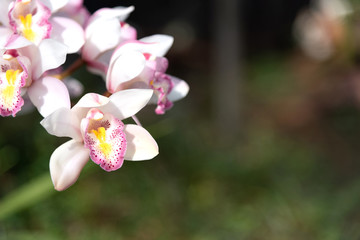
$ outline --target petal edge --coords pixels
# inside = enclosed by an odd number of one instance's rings
[[[158,145],[154,139],[146,129],[137,125],[131,124],[126,124],[124,130],[126,136],[127,144],[127,149],[125,153],[125,160],[138,161],[145,160],[149,160],[155,157],[159,152]]]
[[[62,191],[66,189],[75,183],[79,176],[81,171],[89,159],[89,151],[83,145],[83,143],[71,140],[61,145],[55,150],[51,156],[49,165],[51,177],[54,187],[58,191]]]

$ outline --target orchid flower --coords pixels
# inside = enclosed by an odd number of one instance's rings
[[[60,137],[70,137],[72,139],[63,144],[55,150],[50,159],[50,172],[53,183],[56,190],[60,191],[64,190],[76,182],[82,169],[87,162],[90,156],[91,160],[97,164],[106,171],[114,171],[118,169],[122,166],[124,160],[146,160],[151,159],[158,154],[158,147],[155,141],[147,131],[140,126],[132,124],[123,124],[122,120],[135,114],[146,105],[152,95],[152,90],[142,89],[131,89],[117,92],[108,98],[94,93],[90,93],[83,96],[73,108],[61,108],[42,120],[41,125],[46,129],[48,133]]]
[[[64,63],[66,54],[66,47],[62,44],[50,39],[44,39],[38,47],[32,44],[18,49],[1,50],[0,59],[0,102],[1,100],[0,113],[1,116],[15,116],[20,110],[24,102],[22,95],[26,93],[32,102],[38,109],[42,116],[46,116],[59,107],[71,105],[68,99],[68,92],[65,85],[57,79],[50,77],[42,77],[44,72],[57,67]]]
[[[128,41],[120,44],[111,57],[106,78],[106,85],[108,92],[113,93],[123,89],[138,88],[146,88],[154,90],[154,96],[150,102],[158,105],[155,111],[158,114],[164,114],[166,110],[170,109],[173,104],[172,102],[180,99],[186,96],[189,90],[188,84],[182,80],[165,73],[168,67],[168,60],[163,56],[167,53],[173,42],[173,38],[166,35],[154,35],[149,37],[143,38],[138,41]]]
[[[4,1],[3,4],[7,3],[9,7],[9,24],[3,26],[9,26],[14,28],[15,33],[9,28],[4,27],[0,28],[0,46],[3,46],[4,52],[1,56],[5,62],[2,64],[3,81],[1,83],[2,91],[0,97],[8,103],[1,106],[1,116],[8,116],[10,115],[15,116],[20,109],[24,102],[22,95],[26,93],[31,101],[37,108],[42,116],[46,116],[58,108],[70,105],[68,98],[68,92],[65,85],[57,79],[50,77],[41,77],[48,70],[56,68],[65,62],[66,54],[78,50],[82,44],[77,41],[79,34],[83,35],[83,29],[74,35],[75,45],[66,44],[70,39],[73,30],[76,30],[68,19],[56,18],[49,19],[50,9],[55,10],[63,6],[68,1],[59,1],[52,3],[52,1],[45,1],[47,6],[38,0],[29,0],[25,1],[17,0],[15,1]],[[57,29],[62,28],[62,23],[68,26],[70,31],[57,31]],[[55,39],[48,38],[47,30],[52,29],[52,34],[56,35]],[[14,89],[10,95],[8,93],[10,89]],[[27,64],[22,64],[25,58]],[[14,75],[9,75],[12,70]],[[24,21],[30,21],[24,25]],[[29,22],[28,28],[24,28]],[[17,61],[18,65],[12,63]],[[22,79],[16,81],[12,79]],[[61,41],[54,40],[59,38]],[[17,86],[11,88],[8,86]],[[9,60],[12,64],[7,63]]]
[[[16,0],[12,1],[6,0],[2,0],[0,4],[0,14],[5,14],[8,18],[4,17],[4,15],[0,18],[1,23],[0,32],[0,43],[7,43],[1,45],[2,48],[10,48],[9,45],[13,48],[18,48],[32,44],[39,46],[44,39],[53,39],[67,46],[67,53],[74,53],[80,50],[80,49],[84,43],[84,32],[82,27],[72,19],[64,17],[52,16],[52,14],[62,7],[66,5],[67,0]]]
[[[83,0],[69,0],[67,4],[56,12],[55,13],[54,15],[73,19],[74,20],[82,26],[84,27],[86,23],[90,16],[89,12],[83,4]]]
[[[1,67],[0,72],[0,116],[8,116],[10,115],[15,116],[16,114],[21,108],[25,101],[21,97],[21,88],[25,86],[28,78],[30,61],[27,57],[23,57],[19,56],[16,52],[12,51],[2,52],[2,58],[0,58],[0,63]]]
[[[85,29],[85,43],[82,49],[82,57],[87,62],[89,70],[94,73],[99,74],[104,76],[106,73],[112,53],[120,43],[129,40],[134,40],[138,37],[135,28],[124,22],[125,20],[134,9],[134,6],[129,7],[103,8],[95,12],[89,19]]]

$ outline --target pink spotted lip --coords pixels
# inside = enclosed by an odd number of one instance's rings
[[[114,171],[120,168],[123,163],[127,145],[125,134],[123,131],[124,125],[121,121],[110,114],[104,114],[99,110],[93,107],[88,113],[86,117],[82,121],[82,126],[85,126],[84,133],[84,146],[90,150],[90,157],[94,163],[101,165],[99,166],[107,171]]]
[[[149,82],[150,87],[154,90],[156,95],[158,96],[157,107],[155,110],[156,114],[160,115],[165,113],[165,111],[170,109],[173,105],[173,104],[167,97],[173,89],[173,84],[170,77],[169,76],[165,74],[160,72],[156,72],[154,76],[154,79]]]
[[[22,99],[21,94],[21,88],[25,86],[28,75],[28,71],[24,63],[21,62],[22,57],[19,57],[17,52],[13,50],[4,53],[0,61],[1,68],[0,71],[0,116],[11,116],[15,117],[16,113],[20,111],[24,103],[23,97]]]
[[[168,67],[168,60],[164,57],[157,57],[152,55],[148,53],[143,53],[147,61],[145,66],[151,70],[152,74],[150,79],[148,82],[150,88],[153,89],[155,94],[158,98],[157,102],[157,106],[155,110],[156,114],[163,114],[173,106],[173,104],[167,97],[171,92],[174,86],[173,81],[172,83],[171,77],[166,74],[165,73]]]

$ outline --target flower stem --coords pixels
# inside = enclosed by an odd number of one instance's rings
[[[107,91],[103,93],[103,96],[108,97],[109,97],[113,94],[108,91]]]
[[[59,74],[58,74],[51,76],[60,79],[58,80],[63,80],[65,78],[69,76],[81,67],[85,63],[83,59],[81,58],[79,58],[67,69],[61,73]]]
[[[133,115],[132,118],[134,121],[138,126],[142,126],[142,125],[139,120],[136,116],[137,115]]]

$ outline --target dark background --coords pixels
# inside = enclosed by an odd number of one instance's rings
[[[265,51],[281,50],[285,50],[292,46],[292,24],[298,12],[309,5],[310,0],[292,0],[294,1],[278,0],[269,1],[261,0],[239,0],[237,4],[240,16],[239,16],[242,27],[242,37],[244,41],[246,56],[250,56],[253,54],[258,54]],[[175,20],[183,20],[190,24],[196,32],[197,40],[211,42],[214,20],[214,16],[217,12],[214,1],[204,1],[200,0],[184,1],[167,1],[163,0],[149,1],[117,1],[111,0],[97,1],[85,0],[84,3],[91,13],[102,7],[129,6],[134,5],[136,10],[131,15],[128,22],[139,24],[140,35],[146,36],[161,32],[168,23]]]

